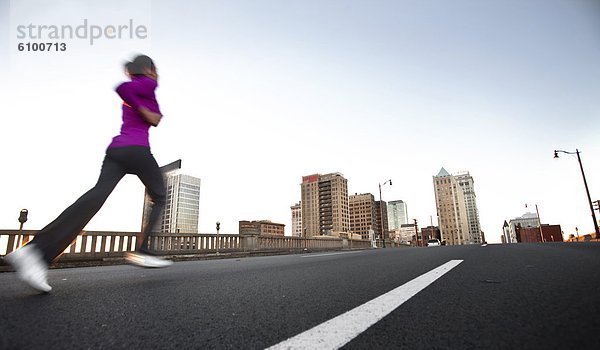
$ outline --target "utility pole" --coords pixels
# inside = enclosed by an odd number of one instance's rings
[[[544,238],[543,233],[542,224],[539,213],[538,205],[536,204],[534,204],[536,209],[536,213],[539,226],[540,240],[541,244],[542,243],[544,242]],[[528,204],[526,202],[525,207],[526,208],[528,208]]]
[[[431,233],[432,237],[429,238],[436,238],[438,237],[433,237],[434,233],[435,235],[435,231],[433,223],[432,215],[430,215],[430,221],[431,229]],[[440,238],[440,245],[441,243],[441,236]]]
[[[544,238],[543,234],[542,223],[540,217],[538,208],[537,204],[535,204],[537,216],[539,224],[540,233],[541,241],[539,242],[544,242]]]

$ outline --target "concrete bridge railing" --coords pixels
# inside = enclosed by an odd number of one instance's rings
[[[565,241],[570,242],[598,242],[600,241],[600,237],[597,237],[595,233],[590,233],[592,234],[587,234],[579,236],[571,236]]]
[[[157,233],[149,237],[149,247],[151,251],[161,255],[186,255],[237,252],[271,252],[276,251],[283,252],[287,251],[320,250],[363,249],[371,247],[371,242],[364,240],[354,240],[350,243],[346,238],[329,237],[325,236],[306,238],[295,237],[217,234],[175,234]],[[69,245],[58,261],[73,261],[102,260],[108,258],[122,258],[126,252],[133,251],[136,243],[136,232],[129,232],[84,231]],[[31,240],[36,235],[37,231],[27,230],[20,232],[16,230],[0,230],[0,257],[10,253]]]

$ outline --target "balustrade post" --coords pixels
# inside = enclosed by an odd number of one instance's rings
[[[245,251],[255,251],[259,249],[258,235],[244,235],[240,237],[242,240],[242,246]]]

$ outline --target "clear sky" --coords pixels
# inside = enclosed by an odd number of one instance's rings
[[[489,242],[499,242],[503,221],[526,213],[525,203],[538,204],[542,222],[561,225],[566,234],[594,230],[576,157],[565,155],[553,160],[553,149],[580,149],[593,200],[600,199],[599,131],[600,55],[600,3],[591,0],[415,1],[105,1],[0,1],[0,92],[3,115],[0,141],[3,191],[0,203],[0,228],[16,228],[19,210],[26,207],[31,212],[25,228],[40,229],[96,183],[106,146],[120,128],[120,101],[113,89],[123,78],[122,63],[140,51],[155,58],[161,76],[157,93],[165,119],[151,134],[152,150],[160,165],[182,158],[184,173],[202,178],[200,232],[214,232],[215,221],[221,221],[222,233],[237,233],[238,220],[268,219],[285,224],[289,235],[291,222],[290,205],[300,200],[301,176],[316,173],[341,172],[347,177],[350,194],[371,192],[378,198],[378,183],[392,178],[393,186],[383,188],[383,200],[405,200],[409,216],[422,224],[437,223],[432,178],[442,166],[450,172],[469,171],[474,179],[481,224]],[[32,24],[82,25],[84,19],[101,26],[127,24],[130,19],[149,28],[147,39],[98,40],[93,46],[83,39],[63,40],[69,46],[66,52],[17,52],[18,43],[36,41],[17,38],[17,26]],[[136,177],[126,177],[86,229],[136,231],[140,226],[144,189]]]

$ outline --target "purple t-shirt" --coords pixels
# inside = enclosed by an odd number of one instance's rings
[[[116,92],[124,102],[122,107],[123,113],[123,122],[120,134],[114,138],[108,147],[113,148],[131,146],[141,146],[150,147],[149,142],[149,129],[151,125],[143,119],[142,115],[138,111],[139,106],[143,106],[153,112],[161,114],[155,94],[155,90],[157,87],[157,81],[145,76],[134,76],[131,81],[122,83],[116,88]]]

